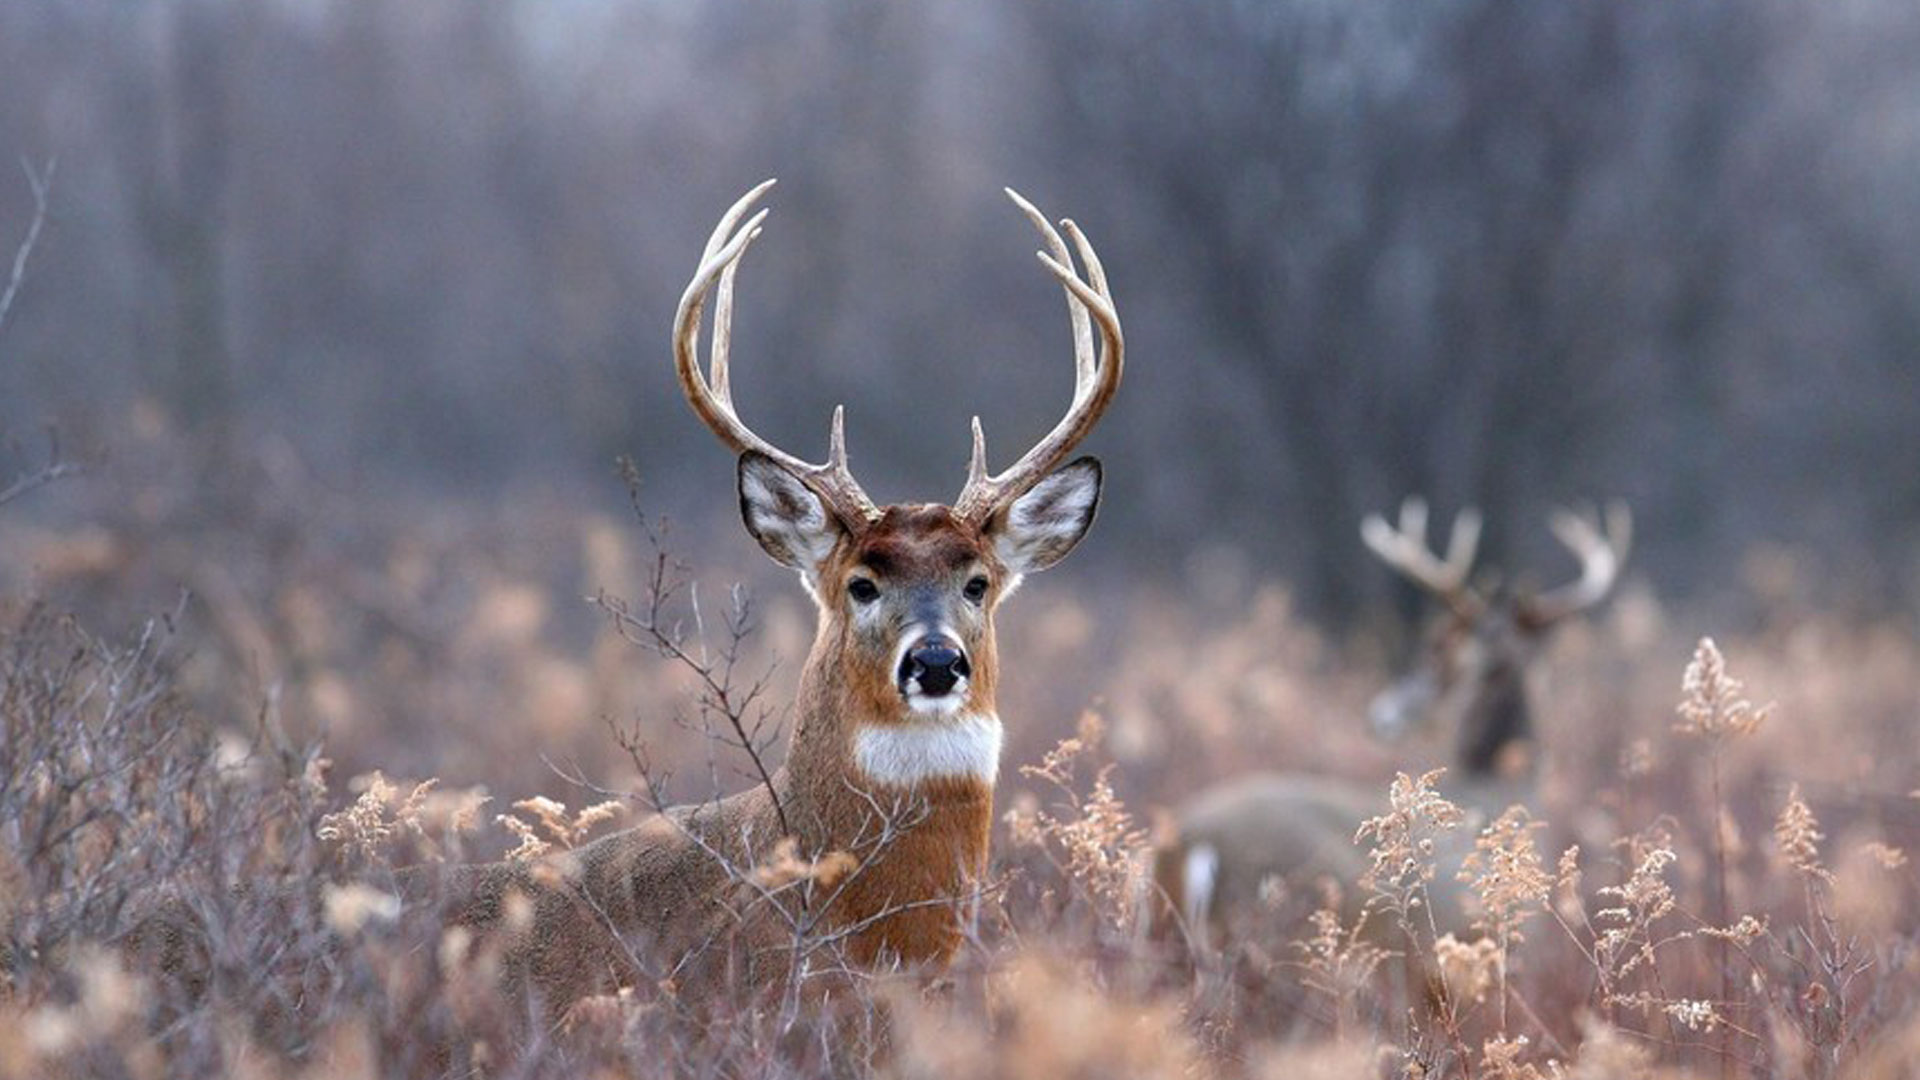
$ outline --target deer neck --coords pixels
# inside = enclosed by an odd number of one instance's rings
[[[1456,767],[1463,782],[1458,795],[1470,808],[1493,816],[1513,803],[1532,803],[1537,790],[1538,750],[1523,673],[1517,669],[1490,680],[1484,696],[1474,711],[1474,722],[1461,733]]]
[[[1497,777],[1509,766],[1513,747],[1529,744],[1533,737],[1531,711],[1522,667],[1511,664],[1500,664],[1480,677],[1477,687],[1477,697],[1466,707],[1456,749],[1457,766],[1464,777],[1480,779]]]
[[[779,781],[786,816],[807,853],[848,852],[863,869],[838,892],[833,908],[837,923],[865,927],[848,942],[854,959],[867,964],[891,957],[909,961],[946,960],[961,942],[957,915],[985,877],[1001,731],[993,706],[992,679],[975,680],[968,708],[941,717],[910,713],[889,679],[860,679],[845,650],[824,629],[802,673],[791,749]],[[976,656],[975,672],[992,672],[991,648]]]
[[[913,803],[938,833],[978,834],[981,860],[990,823],[1002,732],[994,701],[995,658],[990,640],[976,652],[972,688],[967,705],[943,716],[909,711],[888,676],[852,662],[850,646],[833,625],[824,623],[801,675],[794,729],[785,776],[789,814],[812,824],[792,823],[811,842],[827,848],[850,841],[837,833],[859,830],[877,802],[886,807]]]

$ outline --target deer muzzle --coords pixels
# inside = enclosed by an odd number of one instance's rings
[[[957,699],[963,693],[971,668],[964,649],[960,644],[941,634],[929,634],[911,645],[902,657],[897,673],[898,688],[904,697],[917,705],[921,699],[945,699],[951,696]]]

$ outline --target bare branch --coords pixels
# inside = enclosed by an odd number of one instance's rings
[[[767,711],[760,707],[772,669],[743,687],[736,677],[745,643],[755,629],[750,596],[737,585],[730,593],[731,603],[724,617],[726,639],[716,655],[708,652],[704,618],[694,585],[686,577],[686,567],[671,557],[664,542],[664,529],[656,527],[639,502],[638,470],[625,458],[619,466],[629,489],[629,499],[652,548],[644,607],[638,610],[620,599],[601,592],[590,600],[606,614],[621,637],[691,671],[700,685],[699,706],[704,718],[720,717],[731,736],[721,736],[726,745],[746,755],[754,777],[768,794],[783,836],[793,832],[766,758],[780,734],[780,724],[767,732]],[[684,591],[695,625],[692,642],[668,619],[675,597]],[[748,716],[758,710],[758,718],[749,723]]]
[[[45,463],[18,476],[0,486],[0,508],[37,489],[64,477],[84,472],[84,467],[78,463],[62,460],[57,431],[50,429],[48,433],[48,455]]]
[[[7,286],[0,294],[0,329],[4,328],[9,313],[24,279],[29,258],[44,225],[48,204],[48,194],[58,165],[57,158],[50,158],[40,171],[36,172],[31,163],[23,159],[21,163],[33,195],[35,210],[24,239],[16,249]]]

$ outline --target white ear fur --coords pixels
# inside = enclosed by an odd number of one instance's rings
[[[1083,457],[1050,474],[995,517],[990,525],[997,556],[1012,577],[1005,589],[1009,592],[1021,575],[1050,567],[1066,556],[1084,536],[1096,515],[1101,484],[1101,468],[1096,458]]]
[[[738,479],[742,517],[747,528],[768,554],[778,562],[800,572],[809,589],[815,586],[821,566],[845,531],[835,517],[809,488],[767,456],[750,451],[739,458]]]

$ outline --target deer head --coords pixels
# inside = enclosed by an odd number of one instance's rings
[[[1362,540],[1383,562],[1443,601],[1446,611],[1432,627],[1415,668],[1373,699],[1369,712],[1376,733],[1393,738],[1419,727],[1436,726],[1457,733],[1459,767],[1469,776],[1497,771],[1504,751],[1533,735],[1524,674],[1553,627],[1604,599],[1615,583],[1631,539],[1631,516],[1624,504],[1610,504],[1603,520],[1564,510],[1555,511],[1549,523],[1553,532],[1578,558],[1582,570],[1575,582],[1538,594],[1492,595],[1470,587],[1469,578],[1482,525],[1477,511],[1465,509],[1454,519],[1445,559],[1429,550],[1425,501],[1413,497],[1404,502],[1397,527],[1376,514],[1362,521]]]
[[[834,410],[826,463],[810,464],[771,445],[742,423],[732,401],[728,356],[734,279],[741,257],[760,232],[767,210],[747,216],[773,180],[749,191],[723,216],[682,299],[676,320],[675,359],[681,388],[694,410],[728,447],[739,453],[739,497],[745,526],[771,558],[797,572],[819,609],[818,632],[801,693],[830,696],[833,708],[858,718],[857,724],[875,730],[993,715],[997,667],[993,629],[994,611],[1027,574],[1053,566],[1074,548],[1094,519],[1101,483],[1100,464],[1089,456],[1061,465],[1109,406],[1122,374],[1123,339],[1103,269],[1089,242],[1070,220],[1060,223],[1073,248],[1031,204],[1009,189],[1007,193],[1046,242],[1038,258],[1065,290],[1075,345],[1075,392],[1064,418],[1013,466],[989,475],[981,423],[973,420],[971,461],[965,487],[953,504],[874,505],[849,470],[842,408]],[[938,763],[903,759],[896,742],[855,732],[867,772],[876,780],[901,779]],[[713,342],[706,372],[698,364],[698,336],[705,303],[716,290]],[[1104,348],[1096,355],[1093,336],[1096,325]],[[1073,269],[1076,252],[1086,278]]]

